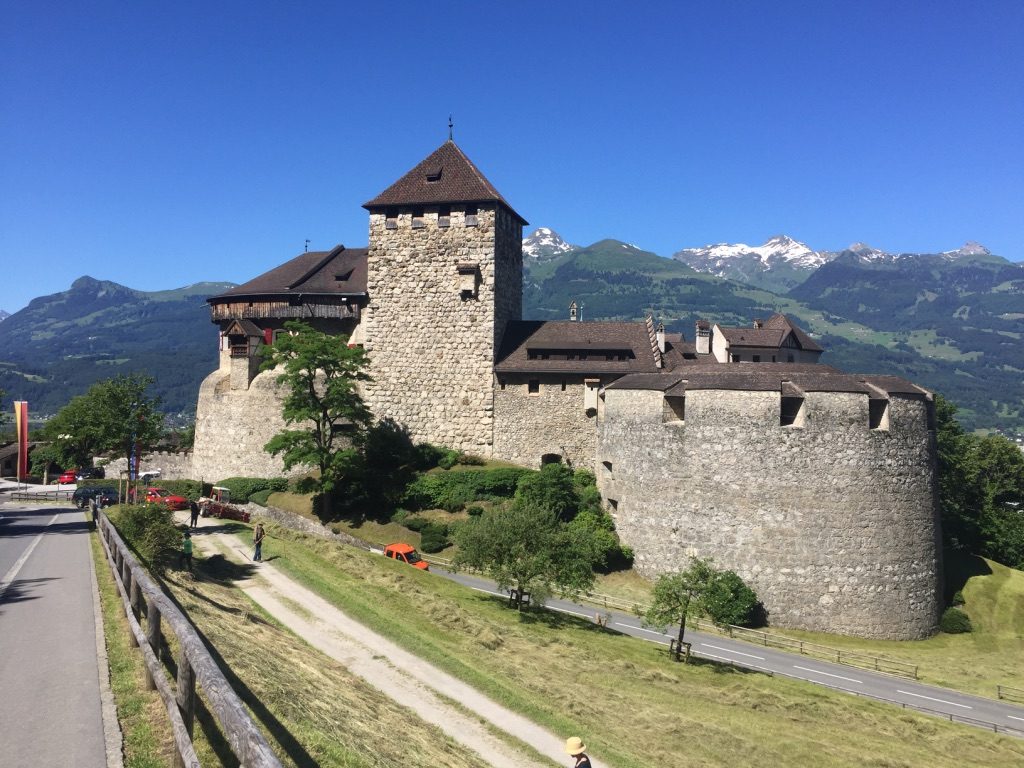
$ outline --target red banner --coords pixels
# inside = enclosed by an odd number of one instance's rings
[[[28,401],[14,401],[16,429],[18,448],[17,481],[21,481],[28,476],[28,452]]]

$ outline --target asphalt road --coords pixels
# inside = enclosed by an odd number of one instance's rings
[[[0,504],[0,720],[0,763],[6,768],[53,767],[99,768],[107,765],[101,704],[88,529],[82,513],[63,504]]]
[[[897,706],[905,706],[945,718],[993,729],[1024,738],[1024,707],[997,700],[971,695],[857,667],[832,663],[715,634],[710,634],[687,629],[684,639],[692,644],[691,652],[695,656],[766,673],[794,678],[853,694],[879,699]],[[549,609],[573,615],[593,622],[596,613],[609,614],[608,628],[668,647],[670,641],[675,635],[644,627],[636,616],[551,598],[546,604]],[[493,582],[463,573],[453,573],[432,565],[431,572],[477,590],[507,598],[507,592],[498,592]]]

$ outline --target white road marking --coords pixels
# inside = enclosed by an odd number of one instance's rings
[[[973,709],[973,707],[936,698],[897,689],[897,693],[900,693],[941,703],[962,708]]]
[[[1010,715],[1007,715],[1008,718],[1020,721],[1024,721],[1024,718]]]
[[[635,630],[652,634],[662,637],[672,637],[674,636],[660,632],[633,625],[627,623],[613,622],[614,626],[620,626]]]
[[[508,596],[504,593],[501,593],[481,588],[471,587],[473,590],[482,592],[486,594],[494,595],[503,597]]]
[[[21,569],[43,537],[44,533],[40,533],[31,543],[24,552],[4,576],[0,583],[0,598],[4,595],[6,591],[16,578]],[[61,515],[58,513],[47,523],[47,527],[53,523]]]
[[[708,658],[720,660],[727,662],[733,665],[741,665],[741,668],[762,671],[774,674],[776,672],[768,668],[736,661],[737,660],[705,652],[700,652],[699,655],[702,658]],[[796,678],[800,680],[804,678]]]
[[[578,612],[560,608],[552,606],[545,606],[549,609],[568,614],[580,617],[591,619],[594,617],[590,614],[586,614]]]
[[[800,666],[794,665],[794,668],[815,674],[827,676],[859,684],[863,684],[863,682],[859,680],[834,674]]]
[[[703,647],[713,648],[724,652],[756,659],[764,661],[764,657],[737,651],[705,643],[698,643]]]

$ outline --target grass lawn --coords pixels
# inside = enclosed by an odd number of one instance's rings
[[[972,633],[951,635],[941,633],[921,641],[879,641],[791,630],[785,630],[782,634],[838,648],[858,651],[917,664],[923,681],[995,698],[997,683],[1024,689],[1024,573],[975,556],[947,556],[946,567],[954,581],[965,582],[962,590],[966,603],[962,607],[970,616],[974,629]]]
[[[99,591],[111,685],[123,738],[124,765],[128,768],[153,768],[170,765],[175,751],[172,733],[166,711],[158,692],[144,690],[144,662],[140,652],[128,644],[130,630],[120,595],[115,584],[98,535],[94,533],[90,537]]]
[[[573,617],[545,612],[515,613],[502,601],[358,549],[298,534],[272,525],[264,555],[285,571],[357,619],[557,733],[580,735],[599,757],[620,768],[684,765],[917,766],[1011,765],[1024,763],[1024,742],[794,681],[701,662],[684,665],[671,662],[660,647],[608,631]],[[239,635],[238,629],[224,628],[226,635]]]

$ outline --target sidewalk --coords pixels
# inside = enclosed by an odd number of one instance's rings
[[[354,620],[268,563],[260,563],[258,576],[236,583],[248,596],[284,625],[322,652],[344,664],[353,672],[463,745],[479,753],[495,768],[539,768],[567,764],[570,760],[563,751],[564,739],[491,700],[466,684],[403,649]],[[237,562],[251,562],[252,545],[233,535],[217,532],[203,533],[203,528],[219,526],[219,522],[201,518],[194,541],[198,551],[207,554],[227,554]],[[492,734],[491,729],[499,729],[553,762],[541,762]],[[606,768],[605,764],[592,758],[594,768]],[[178,513],[178,522],[188,522],[186,513]]]

